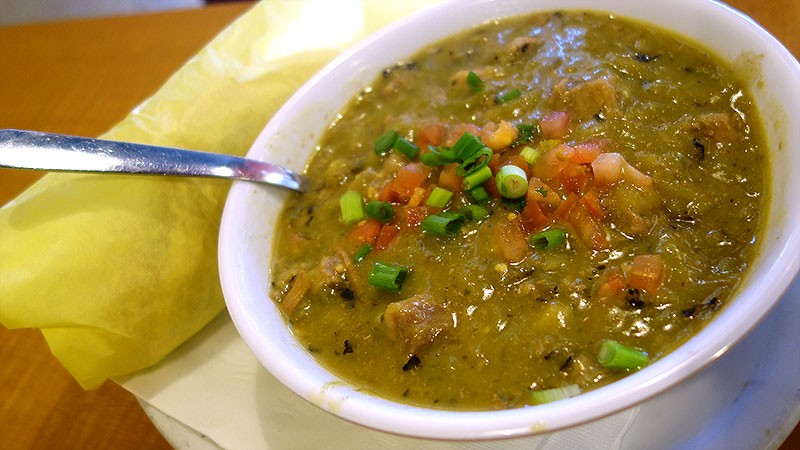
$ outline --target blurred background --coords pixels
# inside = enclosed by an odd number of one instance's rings
[[[5,26],[58,20],[108,16],[179,9],[198,8],[210,3],[221,3],[225,0],[103,0],[0,0],[0,26]]]

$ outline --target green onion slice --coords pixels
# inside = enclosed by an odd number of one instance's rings
[[[465,217],[471,220],[478,221],[482,220],[486,218],[490,215],[490,211],[486,208],[480,205],[467,205],[460,210],[460,211]]]
[[[564,399],[567,398],[572,397],[581,393],[580,387],[576,384],[573,384],[562,387],[540,390],[531,392],[530,399],[533,404],[542,404]]]
[[[371,252],[372,248],[373,247],[369,244],[364,244],[364,245],[360,247],[356,253],[353,258],[355,263],[359,263],[363,261],[366,256]]]
[[[409,270],[407,267],[378,261],[374,265],[368,277],[368,283],[372,286],[382,289],[389,290],[393,292],[399,292],[404,281],[408,274]]]
[[[426,205],[438,208],[444,208],[453,196],[453,192],[443,188],[436,186],[432,191],[426,201]]]
[[[644,352],[631,347],[626,346],[614,340],[604,340],[601,345],[597,354],[597,359],[602,367],[611,369],[630,370],[635,370],[640,368],[648,363],[648,355]]]
[[[395,144],[395,143],[400,137],[396,131],[392,130],[388,131],[379,137],[375,142],[375,151],[378,155],[382,155],[389,151]]]
[[[437,152],[429,152],[420,155],[420,162],[427,166],[439,166],[449,163],[446,159],[441,157],[441,155]]]
[[[402,137],[398,137],[398,139],[394,143],[394,148],[398,151],[404,155],[409,159],[414,159],[419,152],[419,148],[415,145]]]
[[[479,153],[485,146],[479,138],[468,132],[464,132],[455,144],[450,148],[458,161],[464,161]]]
[[[525,160],[529,165],[535,165],[536,163],[542,155],[542,151],[538,149],[526,146],[521,150],[520,154]]]
[[[527,193],[528,187],[528,181],[526,171],[515,165],[507,165],[500,168],[495,179],[499,193],[504,197],[510,199],[517,199],[522,197]]]
[[[465,190],[470,191],[475,188],[478,187],[492,176],[492,172],[488,165],[486,165],[477,170],[470,173],[465,176],[462,181]]]
[[[446,164],[452,162],[457,162],[459,161],[452,150],[448,147],[435,147],[429,144],[428,148],[430,152],[420,155],[420,161],[427,166],[437,166]]]
[[[472,91],[476,93],[482,90],[484,83],[482,79],[474,72],[470,71],[467,75],[466,80],[467,84],[472,90]]]
[[[424,154],[420,155],[420,161],[424,164],[430,166],[437,166],[452,162],[458,162],[457,174],[462,177],[478,170],[487,165],[493,156],[492,150],[485,146],[479,138],[468,132],[464,132],[455,144],[451,147],[439,147],[429,146],[430,151]]]
[[[489,201],[490,197],[486,189],[482,186],[478,186],[469,190],[468,192],[475,202],[479,204],[483,204]]]
[[[430,232],[441,236],[450,237],[456,236],[458,232],[465,222],[466,218],[463,214],[445,211],[441,213],[427,216],[420,225],[423,232]]]
[[[495,102],[498,104],[501,104],[517,98],[521,96],[521,92],[518,88],[511,91],[505,93],[495,98]]]
[[[563,243],[566,238],[566,233],[563,229],[554,228],[535,234],[529,237],[529,242],[534,248],[544,250],[549,250]]]
[[[366,206],[366,214],[370,217],[375,218],[382,222],[387,222],[391,220],[394,216],[394,209],[392,205],[386,202],[378,201],[369,201]]]
[[[339,202],[343,221],[349,224],[363,219],[365,215],[362,198],[359,192],[353,191],[346,191],[340,198]]]
[[[462,177],[466,175],[474,172],[488,165],[492,158],[493,154],[492,150],[487,147],[482,147],[484,148],[468,157],[460,164],[458,166],[456,171],[458,176]]]

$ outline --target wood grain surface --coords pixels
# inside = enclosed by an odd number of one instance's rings
[[[170,75],[229,23],[253,5],[249,2],[227,2],[199,9],[120,17],[47,23],[0,28],[0,128],[17,128],[96,137],[108,130],[138,104],[154,93]],[[166,449],[171,448],[148,419],[133,396],[112,382],[95,391],[83,391],[51,355],[38,330],[8,330],[0,326],[0,449]],[[796,57],[800,57],[800,35],[797,23],[800,18],[800,0],[729,0],[729,4],[752,17],[780,40]],[[6,203],[37,178],[38,172],[0,170],[0,204]],[[800,449],[800,427],[782,445],[781,450]]]
[[[59,22],[0,28],[0,128],[16,128],[97,137],[123,119],[134,107],[153,94],[168,78],[222,29],[252,6],[252,2],[233,2],[196,9],[143,15]],[[40,332],[28,329],[10,331],[0,326],[0,449],[168,449],[172,448],[149,420],[134,397],[115,383],[107,383],[96,391],[84,391],[51,354]],[[0,204],[4,204],[41,175],[36,172],[0,170]]]

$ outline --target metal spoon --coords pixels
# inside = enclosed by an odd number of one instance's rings
[[[0,133],[0,167],[53,171],[136,174],[224,178],[250,181],[278,186],[302,192],[308,187],[308,179],[287,169],[264,162],[234,156],[172,148],[30,131],[2,129]]]

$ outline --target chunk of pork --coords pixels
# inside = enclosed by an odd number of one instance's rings
[[[401,301],[390,303],[384,313],[384,322],[391,337],[403,343],[407,352],[411,355],[416,354],[421,349],[432,342],[441,334],[453,326],[453,322],[451,317],[444,307],[432,301],[429,295],[420,294]]]

